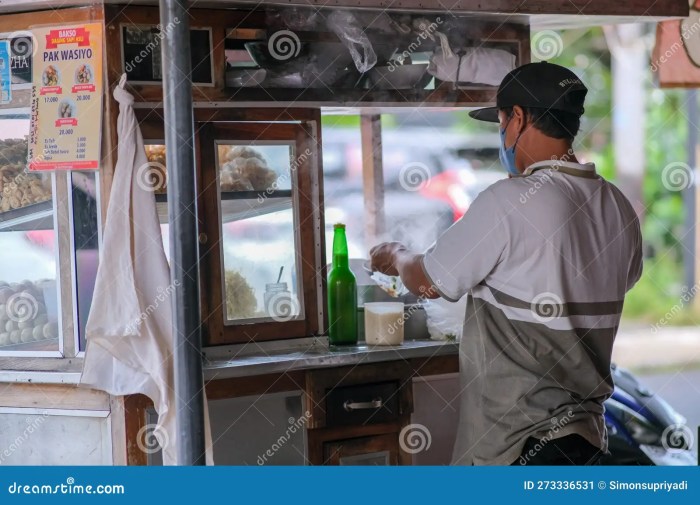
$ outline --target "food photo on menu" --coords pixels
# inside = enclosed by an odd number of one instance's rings
[[[81,64],[76,71],[75,76],[75,84],[88,84],[92,82],[92,70],[89,64]]]
[[[54,65],[48,65],[44,71],[42,77],[43,85],[47,87],[52,87],[58,85],[60,81],[60,77],[59,72]]]

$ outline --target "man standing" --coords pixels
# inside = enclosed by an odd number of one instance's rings
[[[608,450],[603,403],[614,390],[610,371],[612,348],[626,292],[638,281],[642,268],[640,224],[631,205],[615,186],[598,175],[592,163],[579,163],[571,147],[579,128],[587,88],[572,71],[550,63],[531,63],[510,71],[498,88],[496,106],[469,112],[474,119],[501,123],[501,161],[511,177],[492,185],[477,197],[466,214],[450,228],[423,254],[413,254],[398,243],[383,243],[371,250],[372,269],[399,276],[411,292],[455,301],[469,293],[460,351],[461,399],[459,429],[452,463],[473,465],[548,464],[592,464]]]

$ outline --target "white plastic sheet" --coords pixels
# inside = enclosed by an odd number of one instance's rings
[[[507,73],[515,68],[515,56],[505,50],[492,48],[473,47],[465,48],[460,51],[455,51],[446,44],[446,38],[440,37],[442,44],[442,49],[436,49],[430,60],[427,72],[443,81],[463,83],[474,83],[498,86]]]

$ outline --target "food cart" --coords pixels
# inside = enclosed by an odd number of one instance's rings
[[[457,344],[428,340],[426,332],[410,331],[401,347],[330,349],[326,338],[324,228],[321,114],[361,114],[366,230],[369,237],[381,234],[383,191],[380,113],[413,108],[455,109],[491,105],[504,70],[530,61],[531,27],[583,26],[687,16],[686,0],[612,2],[555,0],[486,2],[459,0],[447,11],[440,2],[405,0],[389,5],[377,0],[289,3],[216,0],[189,11],[194,137],[197,236],[187,237],[198,246],[199,305],[204,373],[217,464],[449,464],[457,411],[447,407],[459,394]],[[164,25],[156,2],[146,5],[41,2],[40,8],[20,0],[2,4],[0,38],[10,42],[11,93],[0,107],[0,240],[6,255],[0,280],[0,428],[0,462],[10,464],[160,464],[160,453],[149,431],[156,420],[151,401],[143,395],[120,397],[78,386],[85,353],[85,331],[100,254],[100,241],[115,174],[118,106],[111,92],[125,73],[150,162],[138,176],[152,187],[164,231],[178,218],[169,214],[165,114],[161,44],[168,40],[172,26]],[[102,148],[97,170],[27,172],[27,137],[30,133],[32,88],[38,74],[47,88],[71,78],[76,86],[90,82],[95,67],[80,66],[72,76],[60,75],[53,66],[36,71],[36,29],[87,24],[101,24],[102,104],[87,141]],[[407,428],[421,426],[433,436],[424,451],[413,451]],[[479,76],[462,73],[463,60],[471,60]],[[428,73],[432,55],[441,55],[445,64]],[[70,115],[70,103],[59,112]]]

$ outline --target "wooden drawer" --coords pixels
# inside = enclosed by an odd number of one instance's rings
[[[386,363],[313,370],[307,371],[305,382],[306,404],[309,412],[308,429],[371,425],[395,422],[404,416],[410,416],[413,409],[411,370],[406,362],[390,362]]]
[[[400,414],[399,393],[399,385],[397,381],[333,388],[326,399],[326,427],[375,424],[397,420]]]

